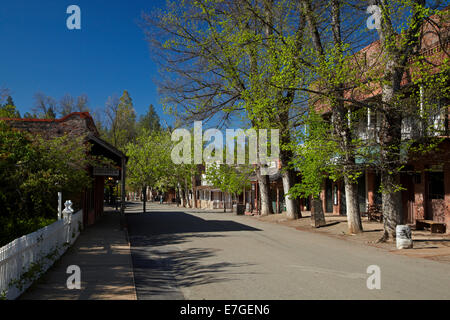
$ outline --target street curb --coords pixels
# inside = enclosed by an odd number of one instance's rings
[[[128,226],[124,228],[124,230],[125,234],[129,249],[130,253],[130,261],[132,277],[133,285],[134,289],[134,293],[135,299],[133,300],[138,300],[137,297],[137,293],[135,281],[134,272],[133,262],[131,250],[131,244],[129,239]]]

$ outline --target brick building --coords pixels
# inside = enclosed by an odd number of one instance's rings
[[[448,96],[438,95],[434,99],[437,106],[436,113],[431,115],[428,119],[415,118],[410,116],[405,116],[402,123],[402,140],[407,141],[420,140],[425,146],[429,138],[438,136],[441,140],[436,150],[421,155],[407,154],[407,162],[401,172],[402,195],[403,223],[414,224],[417,219],[425,219],[445,223],[449,234],[450,218],[450,104]],[[429,74],[439,77],[442,69],[441,65],[447,61],[450,47],[450,21],[440,21],[435,24],[425,23],[423,27],[423,36],[421,46],[421,53],[434,65]],[[367,168],[359,179],[358,184],[358,198],[361,213],[366,213],[369,206],[376,204],[381,204],[381,195],[379,191],[380,177],[375,168]],[[324,212],[329,213],[346,215],[344,185],[342,181],[334,182],[327,178],[323,184],[321,195]],[[377,115],[367,111],[359,123],[358,134],[361,139],[372,138],[377,129]],[[357,59],[361,58],[368,67],[375,67],[380,54],[380,42],[376,41],[356,53]],[[422,102],[423,89],[419,87],[414,87],[411,79],[412,67],[404,74],[401,85],[405,93],[420,89],[420,98]],[[381,93],[381,88],[373,86],[373,91],[368,95],[353,91],[345,93],[361,101],[367,101],[371,99],[378,99]],[[319,98],[318,107],[322,110],[324,117],[329,116],[330,111],[328,106],[321,103]],[[417,110],[428,107],[421,102],[417,106]],[[427,132],[427,127],[433,127],[432,134]],[[438,17],[430,17],[431,21]]]

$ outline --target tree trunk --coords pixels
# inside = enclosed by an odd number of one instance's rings
[[[362,226],[358,202],[357,184],[351,182],[348,176],[353,172],[352,167],[355,167],[355,151],[352,146],[352,140],[351,129],[348,125],[347,110],[343,102],[344,94],[343,83],[335,83],[331,88],[334,92],[335,100],[331,105],[332,112],[334,133],[340,144],[341,149],[345,154],[344,182],[345,182],[348,228],[350,233],[355,233],[362,232]],[[331,24],[335,48],[342,54],[341,22],[340,11],[341,1],[335,0],[331,0]],[[309,25],[313,44],[317,52],[320,56],[324,56],[324,51],[322,45],[320,32],[313,17],[311,3],[307,1],[300,1],[306,14],[306,19]]]
[[[346,196],[346,204],[348,228],[350,234],[355,234],[363,231],[358,200],[358,183],[348,177],[351,176],[358,172],[355,160],[355,151],[352,145],[352,137],[351,126],[348,124],[351,118],[347,118],[348,111],[341,101],[333,105],[333,128],[335,136],[339,141],[340,147],[345,156],[345,160],[343,168],[344,170],[344,180]],[[342,91],[338,90],[336,93],[336,97],[342,96]]]
[[[146,191],[147,187],[143,187],[143,213],[146,213],[146,202],[147,198],[146,194],[147,195]]]
[[[189,199],[189,192],[188,181],[186,177],[185,179],[185,195],[186,203],[187,207],[191,208],[191,205]]]
[[[346,174],[344,179],[345,187],[346,207],[347,213],[348,231],[350,234],[354,234],[361,233],[363,230],[361,219],[359,206],[358,199],[358,184],[351,181]]]
[[[282,177],[283,187],[286,206],[286,210],[287,218],[290,219],[297,219],[302,216],[299,209],[299,205],[297,199],[294,199],[289,196],[288,193],[290,189],[294,184],[292,177],[291,171],[289,170],[285,170],[281,173]]]
[[[402,116],[400,110],[398,110],[398,102],[395,101],[396,97],[396,93],[400,91],[400,87],[402,72],[395,68],[395,58],[391,58],[386,64],[386,72],[389,72],[388,81],[382,86],[382,94],[383,108],[380,135],[381,158],[383,166],[381,169],[381,183],[383,188],[382,199],[382,206],[384,225],[384,233],[380,241],[387,241],[389,238],[396,239],[396,226],[401,221],[402,209],[401,192],[396,191],[400,183],[400,174],[396,171],[400,165],[401,131]]]
[[[390,238],[394,240],[396,237],[396,228],[397,224],[401,224],[402,220],[402,205],[401,192],[395,192],[394,187],[400,185],[400,178],[399,174],[390,174],[387,172],[382,172],[381,180],[384,187],[385,185],[385,190],[383,190],[382,197],[382,207],[384,228],[384,232],[383,237],[379,240],[384,241],[390,240]]]
[[[197,208],[197,199],[196,182],[195,175],[192,175],[192,185],[193,201],[193,207],[196,208]]]
[[[186,207],[185,197],[185,193],[184,189],[180,187],[180,198],[182,207]]]
[[[293,185],[295,185],[296,181],[294,181],[295,173],[292,169],[288,168],[288,166],[293,157],[292,151],[288,149],[281,147],[280,154],[280,167],[282,179],[284,195],[286,207],[286,213],[288,219],[298,219],[301,215],[299,204],[297,199],[291,198],[288,193]],[[289,146],[291,143],[291,139],[289,129],[285,126],[283,126],[280,131],[281,139],[281,146]],[[289,118],[289,112],[284,112],[279,115],[281,123],[287,123]]]
[[[270,183],[269,176],[265,175],[261,175],[261,167],[259,157],[259,151],[258,154],[258,165],[256,168],[256,172],[259,188],[260,197],[261,203],[261,208],[260,215],[267,215],[273,213],[272,207],[270,202]],[[255,49],[250,49],[248,53],[249,57],[250,67],[250,87],[256,87],[259,83],[255,80],[258,78],[259,74],[257,57],[257,53]],[[254,119],[252,121],[252,126],[257,127],[261,120],[260,115],[259,115]],[[247,31],[253,32],[250,27]],[[259,149],[259,138],[258,140],[258,151]],[[256,203],[257,208],[258,203]]]
[[[385,20],[382,26],[378,31],[381,45],[381,52],[384,52],[384,57],[385,63],[382,84],[382,98],[381,115],[382,117],[380,135],[381,159],[382,166],[381,175],[383,191],[382,198],[382,205],[384,224],[384,234],[380,241],[386,241],[391,237],[395,239],[395,229],[397,224],[401,223],[402,209],[401,192],[395,190],[400,184],[400,175],[397,171],[401,163],[400,153],[401,149],[401,141],[402,109],[397,98],[402,98],[397,96],[401,89],[401,83],[404,75],[408,68],[408,61],[416,52],[417,48],[420,48],[421,29],[425,20],[421,13],[420,7],[424,7],[426,2],[422,0],[413,1],[418,9],[413,9],[409,27],[405,29],[403,33],[406,37],[401,45],[395,45],[397,37],[396,31],[389,19]]]
[[[185,203],[186,205],[185,206],[186,208],[190,208],[189,197],[189,191],[188,189],[184,189]]]
[[[340,83],[335,86],[335,94],[337,102],[334,103],[333,112],[337,118],[334,124],[334,129],[338,137],[340,137],[341,147],[345,154],[344,178],[346,197],[346,202],[348,229],[349,233],[352,234],[361,233],[363,230],[360,213],[358,197],[358,184],[350,179],[349,176],[352,172],[352,167],[355,167],[355,151],[352,145],[352,136],[351,127],[349,127],[348,122],[352,118],[346,118],[347,110],[341,99],[344,99],[344,92],[342,83]],[[342,55],[341,21],[340,12],[342,4],[340,0],[331,0],[332,18],[331,22],[333,33],[334,44]]]
[[[222,193],[223,197],[223,207],[225,213],[226,211],[226,193],[224,192]]]
[[[269,176],[267,175],[261,175],[259,167],[256,171],[258,180],[259,186],[261,205],[261,210],[260,214],[263,215],[273,214],[273,209],[271,204],[270,189],[270,183]]]

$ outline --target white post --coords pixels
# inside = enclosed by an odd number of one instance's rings
[[[71,207],[73,203],[69,200],[64,203],[65,207],[65,208],[62,213],[63,213],[65,237],[65,242],[70,244],[71,240],[71,230],[72,226],[71,225],[72,219],[72,215],[74,211]]]
[[[348,126],[350,129],[351,125],[351,116],[352,114],[350,109],[349,108],[347,114],[348,112]]]
[[[58,220],[61,220],[62,218],[62,192],[58,192]]]
[[[70,217],[71,214],[73,214],[74,210],[70,207],[74,204],[69,200],[64,203],[65,207],[66,208],[62,211],[63,215],[64,220],[65,219],[69,219]],[[67,220],[69,221],[71,220]]]

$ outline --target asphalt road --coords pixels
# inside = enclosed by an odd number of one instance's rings
[[[141,206],[133,205],[128,209],[128,222],[135,281],[138,299],[218,299],[222,300],[241,299],[249,300],[272,299],[450,299],[450,264],[396,255],[383,250],[325,236],[232,214],[189,209],[185,210],[165,205],[149,204],[147,214],[139,213]],[[371,265],[379,265],[381,273],[381,289],[367,289],[367,268]]]

